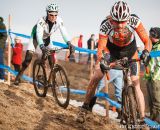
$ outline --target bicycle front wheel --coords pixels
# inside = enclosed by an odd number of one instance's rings
[[[129,86],[128,89],[129,104],[130,114],[130,123],[134,125],[137,125],[138,117],[138,113],[139,115],[138,110],[138,105],[136,101],[136,97],[135,93],[134,86]]]
[[[136,98],[134,88],[133,86],[130,86],[126,87],[124,90],[123,88],[122,95],[122,117],[125,122],[125,124],[127,127],[127,129],[135,129],[136,125],[137,125],[138,115],[138,110],[137,112],[138,108],[136,107],[138,107],[136,102]]]
[[[38,59],[34,61],[33,68],[33,83],[35,91],[37,96],[41,97],[45,97],[47,92],[46,82],[47,82],[45,69],[43,65],[41,64],[41,60]]]
[[[53,86],[52,88],[53,94],[55,97],[55,99],[59,106],[64,107],[62,108],[67,108],[68,104],[69,106],[70,94],[70,90],[69,85],[70,85],[66,72],[63,67],[57,64],[55,64],[53,69],[52,72],[52,82]]]

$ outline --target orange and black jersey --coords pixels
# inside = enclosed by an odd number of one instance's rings
[[[137,49],[135,37],[135,32],[136,32],[144,44],[145,48],[146,49],[150,51],[152,46],[146,31],[141,21],[137,16],[132,14],[129,19],[126,25],[122,28],[117,26],[115,22],[112,20],[111,16],[109,16],[104,20],[103,21],[100,26],[99,38],[98,47],[98,58],[101,58],[101,54],[104,49],[109,53],[114,56],[115,54],[115,57],[120,58],[124,56],[126,56],[130,58],[133,56]]]

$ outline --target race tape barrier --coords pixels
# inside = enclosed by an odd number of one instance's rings
[[[111,106],[115,106],[117,108],[121,108],[121,105],[115,101],[114,101],[110,99],[108,94],[107,93],[99,92],[98,93],[97,92],[95,96],[97,96],[97,97],[106,99],[110,104]],[[86,93],[86,91],[84,90],[82,90],[70,89],[70,92],[76,94],[85,95]],[[67,91],[67,89],[63,87],[60,89],[63,91]]]
[[[75,50],[82,52],[84,52],[92,54],[96,54],[97,52],[97,51],[83,48],[75,47]],[[53,45],[61,47],[67,47],[67,45],[66,44],[54,41],[53,40]],[[160,51],[153,51],[155,52],[151,51],[150,53],[151,57],[159,57],[160,55]],[[139,55],[141,54],[140,52]]]
[[[2,69],[6,69],[7,70],[11,73],[16,76],[18,72],[17,72],[13,70],[8,66],[0,64],[0,68]],[[25,75],[24,75],[21,77],[25,80],[30,81],[28,82],[33,82],[33,79],[32,78]]]
[[[83,48],[75,47],[76,52],[77,51],[84,52],[92,54],[96,54],[97,52],[97,51]],[[66,44],[54,41],[52,42],[54,46],[64,47],[68,47],[68,45]]]
[[[100,93],[96,93],[96,96],[102,98],[106,99],[111,105],[117,107],[115,108],[120,108],[121,106],[120,104],[115,101],[114,101],[110,99],[108,94],[106,93],[98,92]],[[155,128],[159,130],[160,130],[160,124],[156,123],[158,122],[153,121],[148,118],[145,118],[145,123],[150,126],[150,127]],[[5,69],[12,73],[13,75],[17,75],[17,72],[13,70],[9,67],[5,65],[0,64],[0,68],[3,69]],[[70,92],[76,94],[85,95],[86,93],[86,91],[82,90],[80,90],[70,89]],[[25,80],[30,81],[28,82],[33,82],[33,79],[32,78],[25,75],[24,75],[21,77]],[[65,90],[64,87],[63,89]]]
[[[116,107],[119,108],[121,107],[121,105],[114,101],[110,99],[107,93],[104,93],[100,92],[95,95],[100,98],[104,98],[109,101],[111,105]],[[5,69],[12,73],[12,74],[16,76],[18,72],[17,72],[13,70],[9,67],[5,65],[1,65],[0,63],[0,68],[3,69]],[[86,91],[82,90],[80,90],[70,89],[71,92],[76,94],[85,95],[86,93]],[[32,83],[33,81],[33,79],[32,78],[25,75],[23,75],[22,78],[23,79],[28,81]],[[66,90],[64,89],[66,88],[62,89],[62,90]]]
[[[4,30],[0,29],[0,33],[8,32],[6,31],[8,30]]]
[[[30,39],[32,37],[27,35],[14,32],[10,32],[12,31],[8,32],[17,36],[24,37],[22,38]]]
[[[119,108],[122,106],[114,101],[111,100],[111,98],[110,100],[108,95],[109,94],[100,92],[95,95],[98,97],[107,99],[110,103],[112,105],[118,108]],[[18,72],[17,72],[13,70],[9,67],[5,65],[1,65],[0,63],[0,68],[2,69],[6,69],[7,70],[11,73],[16,76]],[[71,92],[77,94],[85,95],[86,93],[87,92],[83,90],[79,90],[71,89]],[[25,75],[23,75],[22,78],[23,79],[28,81],[32,83],[33,81],[33,79],[32,78]],[[66,90],[64,89],[63,89],[61,90]]]
[[[75,51],[76,50],[80,52],[85,52],[91,54],[96,54],[97,52],[97,51],[84,48],[75,47]],[[30,37],[31,39],[31,36],[19,33],[13,32],[10,30],[9,29],[9,34],[13,34],[21,37],[29,39]],[[54,41],[52,41],[53,45],[61,47],[67,47],[67,45],[66,44]],[[160,51],[153,51],[155,52],[151,51],[150,53],[151,57],[159,57],[160,55]],[[5,30],[0,30],[0,32],[8,32]],[[139,55],[141,54],[140,52]]]
[[[9,36],[11,34],[17,35],[15,36],[18,36],[29,39],[30,38],[32,37],[24,34],[13,32],[9,29],[8,31],[6,30],[1,30],[0,28],[0,33],[8,32]]]

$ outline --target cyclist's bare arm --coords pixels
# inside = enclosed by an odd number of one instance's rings
[[[150,40],[148,35],[142,23],[140,23],[138,27],[137,26],[136,31],[142,42],[144,43],[145,49],[149,51],[150,52],[152,48],[152,44],[151,40]]]
[[[108,38],[107,34],[106,36],[100,34],[99,36],[98,47],[97,55],[98,57],[98,62],[101,60],[102,56],[102,52],[104,49],[106,53],[109,53],[109,51],[106,46],[107,44]]]

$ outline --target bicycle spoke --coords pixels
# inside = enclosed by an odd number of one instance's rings
[[[62,107],[66,108],[68,106],[69,102],[69,92],[70,94],[69,87],[69,82],[67,78],[66,72],[64,71],[63,67],[62,67],[59,65],[57,65],[55,71],[54,71],[55,73],[53,77],[55,77],[53,80],[54,83],[52,84],[54,84],[55,96],[57,103]]]
[[[63,89],[62,90],[62,86],[64,88],[66,88],[66,86],[64,82],[64,80],[62,76],[61,71],[57,71],[59,72],[56,74],[58,76],[55,77],[60,78],[56,80],[58,81],[55,81],[56,87],[58,93],[57,94],[59,95],[60,99],[64,100],[65,99],[64,95],[65,93]],[[60,74],[58,74],[58,73],[59,73]]]
[[[63,95],[60,87],[58,87],[58,85],[56,85],[57,87],[56,88],[58,93],[56,94],[58,95],[60,100],[64,101],[65,99]]]
[[[38,70],[36,76],[36,78],[40,69],[40,66],[38,66]]]
[[[38,94],[36,95],[42,97],[46,96],[47,90],[47,88],[45,86],[45,77],[46,75],[44,67],[40,64],[40,60],[35,60],[33,67],[33,82],[36,94]]]
[[[63,85],[64,83],[61,72],[59,71],[61,79],[62,79]]]

